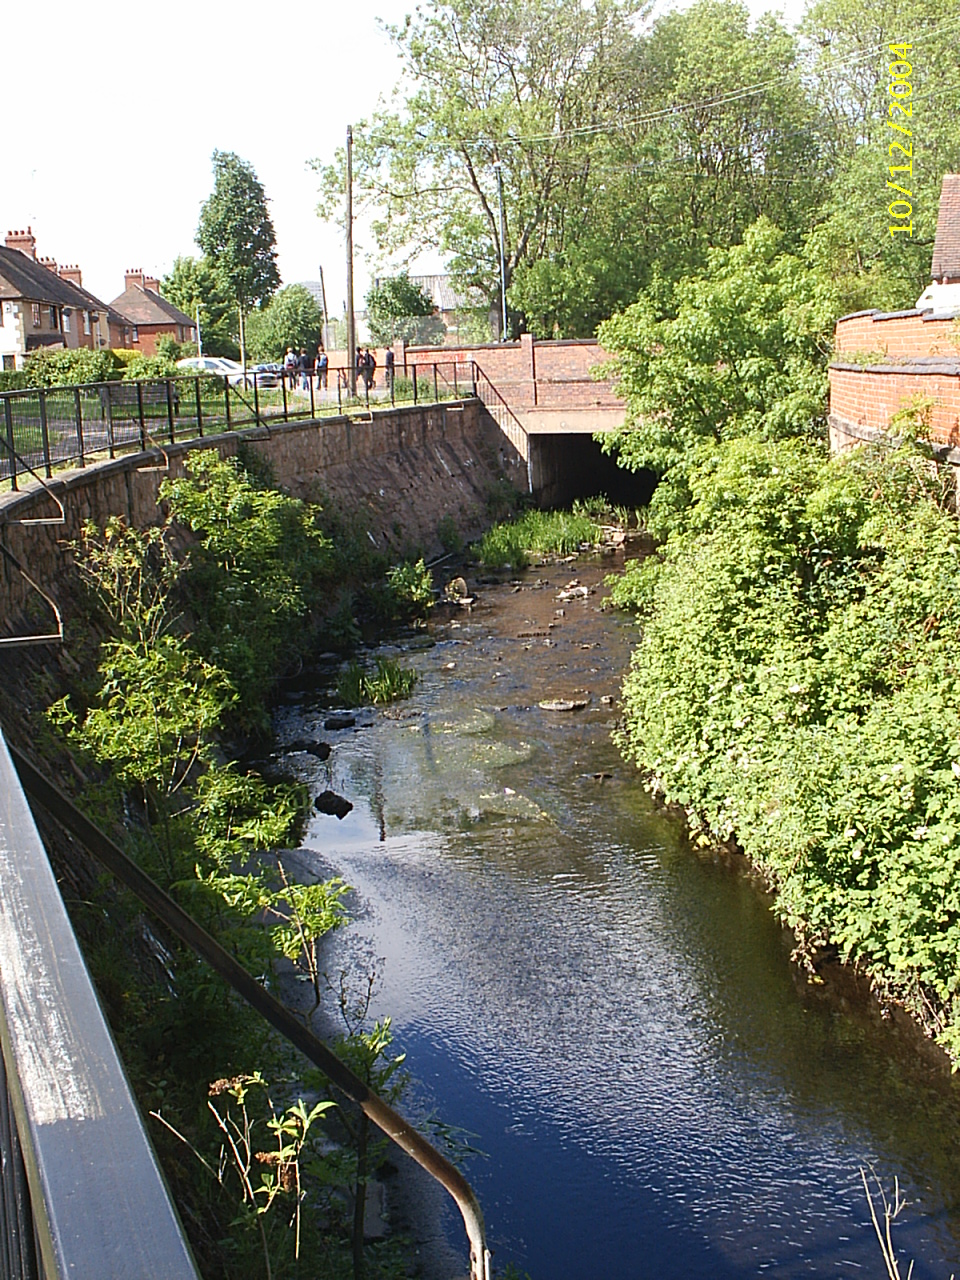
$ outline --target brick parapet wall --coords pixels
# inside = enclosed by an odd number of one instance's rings
[[[889,313],[870,311],[847,316],[838,321],[835,329],[834,352],[838,359],[843,353],[879,351],[893,358],[939,355],[956,358],[958,354],[958,347],[952,339],[959,335],[952,319],[934,318],[916,311]]]
[[[594,339],[560,340],[541,341],[524,334],[519,341],[499,344],[480,344],[441,348],[443,360],[473,361],[514,411],[535,408],[566,408],[583,407],[622,408],[624,402],[616,395],[612,382],[594,380],[592,369],[612,358]],[[430,366],[437,357],[438,348],[412,347],[405,350],[408,368],[414,364],[428,376]]]
[[[490,486],[504,474],[520,487],[526,488],[526,468],[476,400],[373,412],[369,420],[337,418],[253,428],[125,456],[55,476],[48,484],[65,507],[65,525],[24,525],[17,521],[57,515],[55,503],[40,486],[0,495],[0,539],[36,582],[56,596],[57,584],[71,563],[70,544],[77,541],[87,520],[102,528],[110,516],[122,516],[131,526],[144,527],[159,522],[158,489],[166,475],[183,475],[187,457],[196,448],[216,448],[222,457],[234,456],[243,441],[262,453],[281,487],[302,498],[322,501],[328,493],[340,508],[359,517],[373,542],[386,552],[417,544],[428,553],[439,548],[437,525],[442,517],[451,515],[463,536],[477,536],[484,526],[484,502]],[[0,635],[49,630],[49,610],[5,558],[0,558]]]
[[[856,441],[880,434],[888,429],[893,415],[917,398],[932,399],[930,439],[936,443],[952,448],[960,445],[960,361],[928,357],[912,361],[886,362],[864,368],[837,360],[832,361],[829,372],[830,390],[831,444],[833,448],[842,448]],[[846,440],[840,424],[847,424],[853,429]]]

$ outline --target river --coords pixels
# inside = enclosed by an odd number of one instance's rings
[[[306,833],[301,858],[319,874],[341,874],[354,888],[353,919],[330,945],[328,971],[378,972],[372,1015],[389,1015],[413,1082],[402,1106],[415,1118],[434,1113],[464,1130],[480,1152],[464,1165],[484,1209],[496,1271],[511,1262],[535,1280],[721,1280],[725,1277],[880,1277],[884,1272],[858,1170],[870,1164],[890,1194],[896,1176],[908,1200],[893,1235],[916,1280],[960,1274],[960,1089],[893,1025],[863,1003],[802,982],[789,960],[790,946],[756,884],[726,860],[692,851],[678,822],[657,812],[634,769],[620,760],[609,735],[637,624],[613,611],[600,611],[603,575],[622,564],[619,554],[531,568],[513,580],[480,582],[471,609],[443,608],[429,626],[432,648],[418,640],[383,650],[416,667],[423,679],[411,699],[387,711],[362,711],[355,727],[324,733],[327,697],[322,689],[277,714],[280,745],[307,735],[333,744],[329,762],[289,753],[284,762],[317,793],[329,787],[354,803],[345,819],[316,814]],[[446,1207],[441,1222],[451,1248],[466,1259],[459,1217]],[[544,699],[590,698],[580,711],[542,710]]]

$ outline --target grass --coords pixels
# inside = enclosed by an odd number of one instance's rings
[[[530,553],[567,555],[579,550],[582,543],[596,544],[601,540],[600,524],[583,510],[546,512],[530,509],[515,520],[494,525],[474,548],[476,556],[485,566],[522,568],[528,564]]]
[[[359,663],[354,661],[341,673],[336,686],[337,695],[345,705],[354,706],[366,703],[377,705],[387,704],[410,696],[419,678],[417,671],[403,667],[395,660],[380,657],[376,659],[374,672],[365,671]]]

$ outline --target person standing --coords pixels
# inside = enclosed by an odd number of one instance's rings
[[[392,347],[388,347],[385,352],[385,385],[388,392],[392,395],[394,382],[395,354]]]
[[[328,357],[322,345],[318,352],[317,364],[316,364],[318,379],[318,388],[327,389],[328,363]]]
[[[288,347],[283,362],[283,374],[284,380],[289,380],[290,390],[293,391],[295,387],[297,367],[297,358],[292,347]]]
[[[307,393],[310,389],[310,382],[312,374],[312,362],[305,348],[301,348],[300,354],[298,358],[298,368],[301,378],[301,389]]]

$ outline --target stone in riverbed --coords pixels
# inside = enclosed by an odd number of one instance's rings
[[[343,713],[341,714],[333,714],[327,717],[324,722],[324,729],[327,731],[335,731],[354,727],[356,724],[356,716],[349,713]]]
[[[305,739],[296,739],[286,748],[290,752],[301,752],[309,754],[322,761],[329,759],[332,749],[329,743]]]
[[[566,699],[551,699],[540,701],[538,705],[541,709],[558,712],[568,712],[585,709],[589,704],[590,700],[590,696]]]
[[[314,803],[315,808],[321,813],[334,816],[341,820],[353,809],[352,803],[328,789],[316,797]]]

